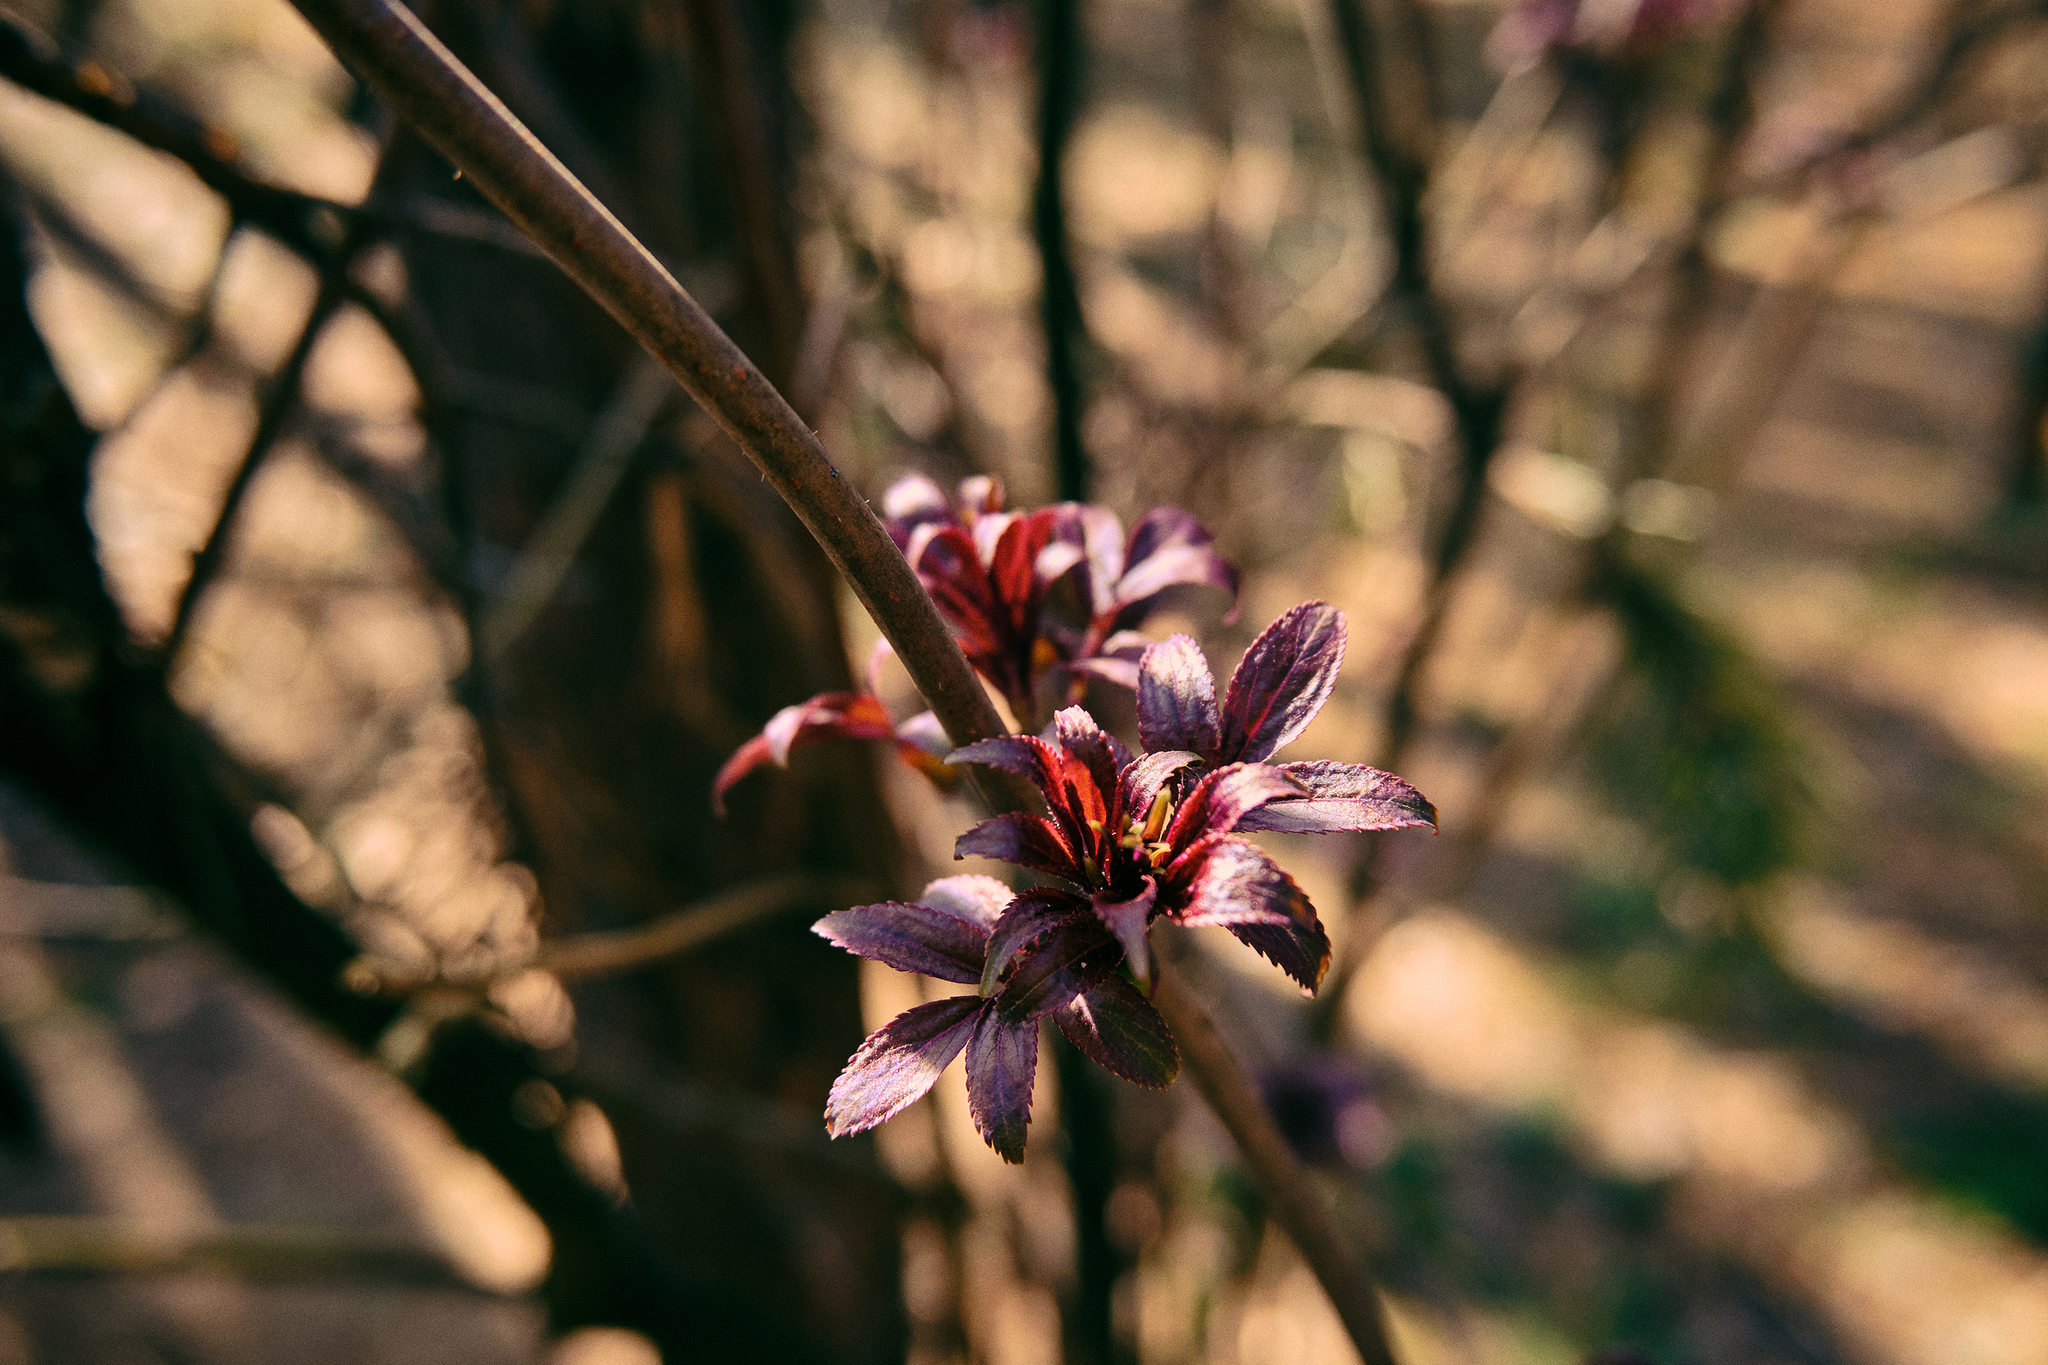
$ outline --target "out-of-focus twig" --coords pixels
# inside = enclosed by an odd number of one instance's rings
[[[673,379],[658,362],[641,350],[634,356],[576,456],[567,484],[547,510],[510,571],[498,599],[485,611],[479,624],[478,648],[485,663],[496,662],[529,627],[559,587],[629,465],[632,454],[639,447],[675,391]]]
[[[777,384],[788,387],[795,375],[805,311],[787,224],[780,209],[785,197],[776,181],[774,148],[746,18],[731,0],[689,0],[686,6],[703,71],[718,109],[722,137],[717,140],[726,179],[731,190],[742,258],[766,324],[767,349],[762,366]]]
[[[412,1240],[356,1228],[238,1223],[205,1229],[173,1230],[130,1219],[43,1215],[0,1219],[0,1274],[169,1274],[210,1271],[265,1278],[301,1279],[334,1277],[487,1292],[459,1276],[445,1260]]]
[[[188,636],[202,598],[225,565],[234,530],[250,487],[301,401],[300,385],[308,362],[324,326],[345,299],[339,275],[347,268],[345,258],[329,263],[307,318],[289,357],[270,382],[260,405],[257,425],[246,450],[225,491],[220,510],[207,539],[193,559],[191,572],[178,600],[173,620],[159,652],[167,664],[175,660]]]
[[[1392,293],[1410,317],[1432,381],[1449,403],[1457,426],[1459,454],[1457,482],[1446,517],[1429,554],[1429,580],[1423,614],[1404,653],[1391,688],[1378,766],[1393,768],[1405,753],[1416,723],[1416,691],[1420,675],[1439,638],[1448,605],[1448,587],[1473,540],[1484,501],[1486,473],[1499,439],[1507,392],[1502,385],[1478,386],[1467,379],[1460,362],[1451,316],[1434,283],[1422,206],[1428,180],[1427,137],[1397,132],[1413,119],[1398,115],[1387,95],[1381,39],[1368,0],[1330,0],[1331,16],[1351,85],[1360,146],[1376,177],[1395,254]]]
[[[1042,266],[1041,307],[1046,341],[1048,378],[1054,399],[1056,493],[1061,500],[1081,501],[1087,498],[1090,472],[1080,427],[1084,399],[1079,366],[1084,326],[1069,245],[1063,179],[1066,150],[1078,112],[1081,87],[1082,37],[1078,12],[1079,0],[1038,0],[1037,56],[1039,80],[1038,135],[1039,163],[1033,205],[1033,225]]]
[[[579,933],[545,942],[532,965],[568,981],[630,972],[663,962],[770,917],[807,904],[832,904],[874,895],[874,886],[857,880],[791,876],[740,886],[630,930]]]
[[[1184,946],[1172,941],[1155,961],[1153,1003],[1165,1017],[1196,1085],[1237,1145],[1272,1217],[1295,1243],[1326,1293],[1365,1365],[1392,1365],[1396,1362],[1379,1293],[1350,1247],[1340,1238],[1304,1168],[1280,1132],[1249,1077],[1205,1011],[1182,984]]]
[[[1813,150],[1795,164],[1767,176],[1757,190],[1782,190],[1805,180],[1829,164],[1872,149],[1903,132],[1936,109],[1968,71],[1969,59],[2016,24],[2048,17],[2048,0],[2018,0],[2014,3],[1988,5],[1971,15],[1967,2],[1954,6],[1955,17],[1941,46],[1922,67],[1916,80],[1853,129]]]
[[[239,150],[234,137],[136,89],[122,77],[96,62],[67,60],[5,10],[0,10],[0,77],[121,132],[142,145],[177,158],[226,202],[233,219],[260,227],[312,261],[326,261],[340,249],[349,229],[366,223],[384,231],[417,231],[529,255],[535,250],[530,240],[500,221],[458,205],[416,198],[399,203],[351,205],[267,183],[238,165]]]

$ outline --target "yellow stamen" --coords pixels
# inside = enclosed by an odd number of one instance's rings
[[[1143,828],[1142,841],[1149,844],[1159,839],[1172,810],[1169,789],[1163,786],[1154,797]]]

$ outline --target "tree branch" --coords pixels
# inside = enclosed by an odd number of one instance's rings
[[[665,269],[408,10],[390,0],[294,0],[347,66],[530,236],[664,365],[729,434],[803,520],[887,637],[956,746],[1005,732],[999,717],[931,601],[870,507],[834,467],[822,444],[754,365]]]
[[[1171,945],[1155,958],[1153,1003],[1166,1019],[1198,1089],[1235,1141],[1273,1217],[1294,1242],[1325,1291],[1366,1365],[1396,1365],[1385,1315],[1377,1289],[1353,1253],[1336,1232],[1307,1173],[1275,1125],[1256,1088],[1200,1004],[1181,986],[1179,966]]]

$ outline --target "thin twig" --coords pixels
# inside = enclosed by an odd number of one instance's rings
[[[675,392],[673,380],[658,362],[642,351],[636,353],[576,456],[568,482],[545,513],[510,570],[498,599],[484,612],[476,645],[485,664],[496,663],[529,627],[555,593],[627,469],[632,457]]]
[[[732,197],[741,250],[756,299],[767,322],[765,368],[778,384],[788,387],[795,374],[804,308],[787,224],[778,207],[783,198],[774,173],[775,164],[767,114],[756,77],[757,65],[745,18],[731,0],[688,0],[687,8],[703,70],[718,108],[721,134],[717,144]]]
[[[1449,311],[1435,289],[1422,206],[1428,178],[1427,137],[1397,135],[1402,122],[1385,93],[1380,38],[1368,0],[1330,0],[1330,10],[1351,85],[1360,146],[1378,181],[1395,257],[1391,291],[1408,313],[1433,383],[1445,395],[1455,419],[1460,457],[1457,488],[1430,557],[1424,613],[1402,658],[1389,698],[1379,767],[1395,767],[1405,753],[1417,720],[1416,691],[1422,670],[1439,640],[1448,605],[1450,583],[1475,538],[1484,501],[1487,470],[1497,446],[1507,397],[1505,386],[1481,387],[1470,382],[1463,373]]]
[[[727,431],[803,520],[878,624],[956,745],[1004,733],[1001,720],[936,610],[873,511],[836,469],[817,438],[755,367],[665,269],[408,10],[388,0],[295,0],[349,68],[412,125],[655,355]]]
[[[1202,1094],[1236,1143],[1274,1219],[1294,1242],[1325,1291],[1366,1365],[1396,1365],[1384,1310],[1377,1289],[1349,1246],[1339,1237],[1306,1171],[1275,1125],[1254,1085],[1202,1007],[1181,985],[1179,961],[1168,963],[1175,946],[1155,957],[1153,1003],[1168,1022],[1187,1067]]]
[[[163,1274],[217,1271],[264,1278],[372,1280],[488,1293],[456,1273],[444,1258],[412,1240],[350,1227],[234,1224],[202,1229],[174,1230],[124,1218],[43,1215],[0,1219],[0,1272],[20,1274]]]
[[[1817,149],[1791,167],[1767,177],[1766,183],[1751,188],[1759,190],[1782,190],[1798,184],[1824,168],[1872,148],[1901,133],[1938,107],[1965,73],[1968,59],[2015,24],[2048,17],[2048,0],[2019,0],[2010,4],[1988,8],[1977,15],[1957,19],[1937,55],[1922,70],[1918,79],[1854,130]]]
[[[857,899],[875,894],[874,886],[853,879],[792,876],[740,886],[628,931],[578,933],[545,942],[532,965],[568,981],[620,974],[656,965],[763,920],[798,907]]]
[[[255,478],[300,403],[301,378],[324,325],[344,301],[344,288],[339,276],[345,265],[330,263],[303,328],[287,360],[269,384],[260,407],[257,425],[242,459],[225,492],[220,511],[204,545],[194,557],[191,573],[178,601],[173,622],[159,651],[167,665],[176,659],[192,627],[200,600],[224,567],[239,513]]]
[[[237,164],[239,149],[234,137],[136,89],[123,78],[93,60],[70,61],[5,10],[0,10],[0,77],[120,132],[142,145],[177,158],[226,202],[234,222],[258,226],[316,264],[338,252],[349,230],[367,225],[383,232],[409,231],[480,244],[520,254],[535,254],[533,243],[504,223],[458,205],[418,196],[396,204],[353,205],[269,184]]]

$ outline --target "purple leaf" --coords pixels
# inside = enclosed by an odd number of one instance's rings
[[[1304,794],[1299,784],[1280,769],[1259,763],[1239,763],[1207,773],[1187,795],[1166,831],[1166,841],[1176,849],[1185,849],[1203,836],[1224,834],[1236,829],[1247,814],[1270,802]]]
[[[1117,775],[1133,759],[1120,741],[1100,728],[1092,716],[1078,705],[1057,711],[1050,727],[1050,738],[1086,765],[1099,790],[1106,794],[1116,789]]]
[[[1096,638],[1092,629],[1074,652],[1081,655],[1064,665],[1070,672],[1084,673],[1132,690],[1138,687],[1140,672],[1140,661],[1150,642],[1138,632],[1129,630],[1116,631],[1098,644],[1089,645]]]
[[[1199,841],[1167,869],[1167,875],[1179,888],[1175,918],[1185,924],[1263,923],[1276,925],[1312,923],[1315,919],[1314,909],[1291,879],[1262,849],[1237,836],[1213,835]]]
[[[952,514],[943,492],[935,482],[923,475],[911,475],[896,481],[882,495],[882,512],[893,533],[901,532],[899,548],[911,529],[926,522],[951,520]]]
[[[1175,917],[1188,924],[1220,924],[1271,960],[1312,994],[1329,964],[1329,941],[1307,896],[1264,851],[1236,836],[1213,836],[1200,842],[1172,866],[1169,874],[1185,886],[1185,908]]]
[[[986,856],[1074,882],[1085,881],[1085,873],[1052,822],[1033,814],[1015,812],[998,815],[976,825],[956,840],[955,857]]]
[[[1009,1163],[1022,1163],[1038,1049],[1038,1024],[1008,1019],[992,1008],[978,1014],[967,1042],[966,1067],[970,1115],[986,1143]]]
[[[1139,518],[1132,528],[1126,553],[1126,564],[1135,565],[1168,547],[1182,545],[1205,546],[1213,539],[1193,514],[1177,506],[1161,505],[1150,509]]]
[[[1080,995],[1051,1016],[1062,1032],[1080,1052],[1125,1080],[1155,1089],[1170,1085],[1177,1075],[1179,1057],[1166,1023],[1149,1001],[1121,975],[1114,975]]]
[[[924,711],[906,719],[897,726],[896,733],[900,742],[914,747],[941,763],[953,748],[934,712]]]
[[[1313,996],[1330,963],[1331,951],[1327,936],[1319,924],[1307,930],[1292,926],[1241,923],[1224,926],[1231,934],[1279,967],[1302,987],[1305,995]]]
[[[1126,570],[1124,535],[1120,520],[1107,509],[1091,505],[1082,505],[1075,510],[1089,567],[1089,592],[1091,611],[1097,618],[1113,611],[1118,603],[1118,585]]]
[[[885,1121],[927,1093],[954,1056],[968,1043],[977,1019],[995,1013],[974,997],[957,997],[914,1007],[868,1037],[850,1060],[831,1088],[825,1113],[827,1132],[836,1137],[864,1130]]]
[[[1236,569],[1207,547],[1175,546],[1167,548],[1132,566],[1117,585],[1114,606],[1120,621],[1140,613],[1146,604],[1171,586],[1213,586],[1236,596],[1239,580]]]
[[[746,743],[729,758],[714,778],[711,791],[714,810],[721,816],[725,813],[724,794],[739,780],[764,763],[786,766],[791,752],[828,739],[896,739],[896,732],[887,710],[878,698],[864,693],[836,692],[821,694],[777,712],[758,735]]]
[[[1104,894],[1096,894],[1089,899],[1096,915],[1121,944],[1133,975],[1142,983],[1149,980],[1150,957],[1146,934],[1157,897],[1157,885],[1153,878],[1147,876],[1142,891],[1129,899],[1115,900]]]
[[[945,760],[950,764],[972,762],[997,767],[1025,778],[1037,787],[1046,800],[1048,812],[1068,846],[1084,861],[1099,842],[1107,817],[1105,796],[1086,764],[1060,747],[1031,736],[1007,736],[983,740],[955,751]]]
[[[1252,643],[1231,678],[1221,710],[1221,757],[1239,761],[1260,762],[1296,737],[1313,720],[1333,690],[1344,653],[1345,629],[1342,613],[1325,603],[1308,602],[1289,609]]]
[[[1127,690],[1135,689],[1139,681],[1139,667],[1136,661],[1112,657],[1097,656],[1076,659],[1064,665],[1067,671],[1095,677]]]
[[[1164,506],[1151,509],[1134,525],[1125,554],[1123,577],[1116,587],[1115,604],[1120,618],[1137,615],[1149,599],[1166,587],[1181,584],[1206,584],[1225,589],[1233,599],[1228,619],[1235,619],[1239,578],[1235,569],[1209,549],[1213,539],[1191,514],[1177,507]]]
[[[963,479],[958,487],[958,500],[963,515],[970,521],[980,516],[1002,513],[1005,505],[1005,488],[1000,479],[986,475],[974,475]]]
[[[991,933],[981,980],[981,992],[985,997],[994,994],[1003,975],[1017,955],[1061,923],[1088,914],[1073,893],[1039,887],[1017,895],[1006,910]]]
[[[1436,827],[1436,808],[1407,781],[1367,766],[1320,760],[1279,765],[1279,769],[1298,781],[1307,792],[1306,798],[1278,800],[1247,814],[1238,824],[1238,831],[1269,831],[1315,833],[1375,830],[1422,826]]]
[[[1034,1019],[1061,1006],[1115,968],[1123,953],[1102,923],[1091,914],[1084,911],[1059,920],[1015,954],[1010,971],[997,991],[989,998],[1009,1017]]]
[[[1070,541],[1055,539],[1047,544],[1039,553],[1033,567],[1041,583],[1052,584],[1086,560],[1086,554],[1082,547]]]
[[[1122,809],[1135,818],[1142,818],[1150,809],[1159,789],[1179,771],[1201,761],[1199,755],[1185,751],[1150,752],[1127,767],[1121,775]]]
[[[1140,738],[1147,751],[1186,750],[1214,759],[1220,740],[1220,724],[1213,676],[1197,642],[1183,634],[1177,634],[1147,649],[1140,662],[1137,698]]]
[[[977,983],[982,977],[990,930],[989,926],[964,920],[947,911],[915,903],[884,902],[833,912],[818,920],[812,929],[822,937],[856,955],[882,962],[901,971],[924,974],[959,983]]]
[[[972,763],[994,767],[1024,778],[1043,789],[1052,769],[1045,751],[1045,742],[1029,736],[999,736],[963,746],[953,751],[945,761],[950,765]]]

